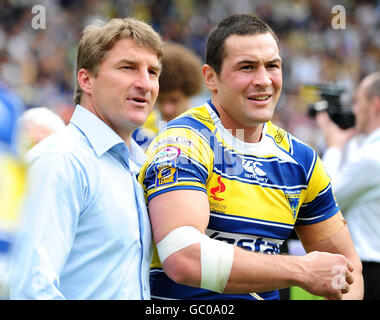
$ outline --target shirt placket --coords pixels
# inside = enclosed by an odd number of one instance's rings
[[[139,233],[140,245],[142,250],[140,250],[140,291],[142,299],[150,299],[150,294],[149,284],[144,276],[145,271],[144,268],[144,260],[146,255],[149,248],[143,238],[146,232],[149,232],[144,228],[145,224],[145,219],[148,218],[144,216],[143,206],[146,206],[145,201],[141,201],[141,197],[138,196],[139,193],[143,192],[141,186],[137,180],[136,175],[137,173],[133,172],[130,165],[129,150],[125,145],[122,145],[119,150],[120,152],[120,156],[131,177],[133,184],[134,193],[136,206],[138,215],[139,227]]]

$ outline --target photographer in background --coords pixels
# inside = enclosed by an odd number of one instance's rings
[[[354,128],[344,130],[334,123],[326,112],[318,112],[316,116],[317,122],[324,134],[327,146],[323,159],[324,164],[332,180],[332,187],[348,225],[355,246],[363,264],[364,290],[364,299],[380,299],[380,240],[380,113],[380,71],[369,75],[362,80],[356,91],[353,111],[356,119]],[[353,138],[359,135],[363,133],[364,137],[355,153],[349,153],[346,159],[342,161],[343,153]]]

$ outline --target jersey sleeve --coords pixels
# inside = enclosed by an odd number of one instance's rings
[[[209,137],[207,137],[200,131],[188,125],[174,125],[168,127],[156,137],[150,146],[147,151],[148,159],[140,171],[139,180],[145,190],[148,202],[155,196],[165,192],[182,189],[199,190],[206,192],[206,183],[213,166],[213,153],[209,144]]]
[[[308,169],[308,181],[305,199],[301,207],[297,218],[296,225],[304,225],[313,224],[324,220],[336,214],[340,210],[332,190],[330,177],[328,175],[323,165],[321,160],[313,150],[313,155],[311,163]]]

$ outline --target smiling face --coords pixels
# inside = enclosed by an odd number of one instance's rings
[[[224,45],[225,55],[223,61],[221,70],[218,76],[210,66],[205,65],[203,69],[206,83],[212,94],[212,101],[220,113],[221,120],[224,126],[229,129],[242,129],[246,130],[249,136],[252,132],[261,133],[262,124],[271,120],[282,89],[282,64],[277,43],[271,34],[266,33],[251,35],[232,35],[227,38]]]
[[[82,89],[86,94],[85,100],[84,98],[81,104],[95,114],[109,126],[126,141],[129,142],[130,136],[133,131],[144,123],[154,105],[158,95],[159,87],[158,79],[160,71],[160,63],[157,54],[147,47],[139,46],[132,38],[124,38],[116,42],[112,48],[108,51],[104,60],[99,66],[98,73],[96,77],[92,75],[83,68],[78,75],[78,82],[83,84]]]

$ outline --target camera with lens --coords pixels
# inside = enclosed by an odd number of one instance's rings
[[[321,100],[313,103],[308,106],[308,115],[312,118],[314,118],[317,112],[326,111],[333,122],[335,122],[339,127],[343,129],[347,129],[355,126],[355,116],[353,112],[351,107],[342,103],[342,94],[344,93],[344,89],[334,84],[310,84],[305,86],[314,90],[318,93]]]

